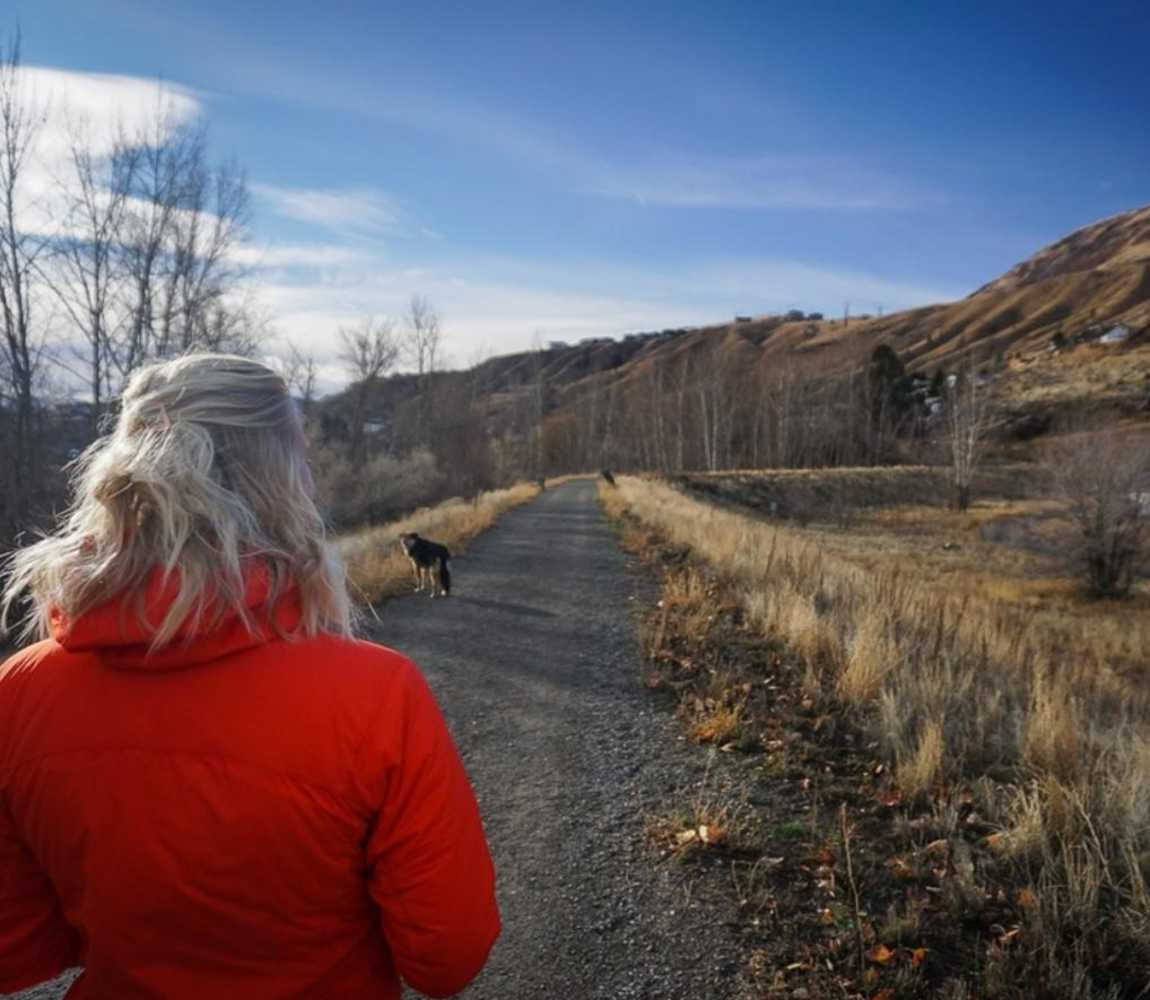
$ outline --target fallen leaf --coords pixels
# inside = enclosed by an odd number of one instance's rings
[[[917,968],[922,964],[925,959],[928,950],[924,947],[914,948],[912,952],[912,967]]]
[[[880,943],[873,947],[865,953],[865,957],[870,961],[876,964],[884,966],[892,964],[897,959],[897,953]]]
[[[884,988],[872,996],[870,1000],[894,1000],[895,996],[894,990],[890,988]]]
[[[914,869],[906,860],[901,857],[895,856],[887,860],[885,864],[895,875],[901,878],[910,878],[914,876]]]
[[[1035,893],[1030,888],[1025,888],[1019,891],[1017,898],[1018,905],[1025,909],[1034,909],[1038,907],[1039,901]]]
[[[820,922],[824,925],[829,926],[835,924],[835,918],[833,912],[828,907],[820,911],[819,916]]]
[[[989,835],[983,839],[984,846],[996,851],[1004,849],[1007,844],[1007,838],[1002,832]]]

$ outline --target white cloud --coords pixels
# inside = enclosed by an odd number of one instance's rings
[[[71,151],[77,141],[98,157],[111,151],[119,135],[135,135],[159,125],[161,131],[194,121],[202,114],[203,106],[196,94],[187,88],[134,77],[81,72],[26,65],[19,70],[18,95],[31,114],[40,121],[19,179],[18,202],[21,226],[27,231],[50,235],[63,231],[67,188],[72,180]]]
[[[397,201],[385,193],[373,188],[343,189],[304,189],[265,184],[252,184],[252,190],[256,195],[267,202],[276,214],[292,220],[322,227],[337,232],[371,234],[397,231],[404,223],[405,215]]]
[[[931,200],[932,196],[890,176],[843,157],[770,154],[754,156],[669,156],[623,166],[600,164],[587,172],[588,189],[600,194],[650,204],[685,207],[721,207],[844,210],[905,209]]]
[[[311,244],[267,244],[249,243],[234,247],[230,255],[236,263],[246,267],[261,269],[322,268],[336,268],[352,266],[365,262],[365,254],[360,250],[342,245],[317,243]]]

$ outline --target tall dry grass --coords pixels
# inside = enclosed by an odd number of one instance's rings
[[[979,812],[1002,829],[990,840],[997,859],[1033,897],[1031,950],[1014,955],[1012,969],[1038,974],[1054,996],[1099,997],[1086,970],[1129,965],[1135,978],[1150,967],[1150,693],[1111,670],[1110,656],[1126,638],[1091,630],[1088,619],[1038,614],[937,587],[898,561],[857,563],[816,543],[818,536],[702,503],[659,481],[620,477],[617,491],[603,491],[610,510],[626,510],[669,541],[689,548],[731,581],[752,621],[766,636],[783,641],[805,660],[811,692],[862,712],[897,776],[904,797],[945,803],[947,796],[974,796]]]
[[[508,488],[482,493],[472,500],[454,499],[418,511],[403,519],[343,536],[336,543],[345,563],[354,597],[369,605],[413,589],[410,565],[399,546],[399,535],[412,530],[446,546],[455,554],[462,552],[472,540],[492,526],[505,512],[536,497],[540,491],[535,484],[520,483]]]

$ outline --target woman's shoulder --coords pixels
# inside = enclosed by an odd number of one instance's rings
[[[64,652],[54,640],[45,639],[6,656],[0,655],[0,684],[13,684],[33,672],[48,666]]]
[[[326,634],[290,643],[287,647],[313,664],[317,663],[340,675],[349,684],[359,683],[378,688],[422,683],[422,677],[417,666],[404,654],[387,646],[361,638],[352,638]]]

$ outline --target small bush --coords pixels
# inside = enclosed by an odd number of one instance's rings
[[[1150,450],[1142,443],[1120,440],[1112,431],[1077,439],[1073,444],[1052,450],[1052,465],[1058,491],[1065,502],[1077,532],[1076,544],[1071,547],[1071,555],[1090,592],[1098,597],[1121,597],[1128,594],[1145,559],[1146,541],[1145,509],[1150,503]]]

